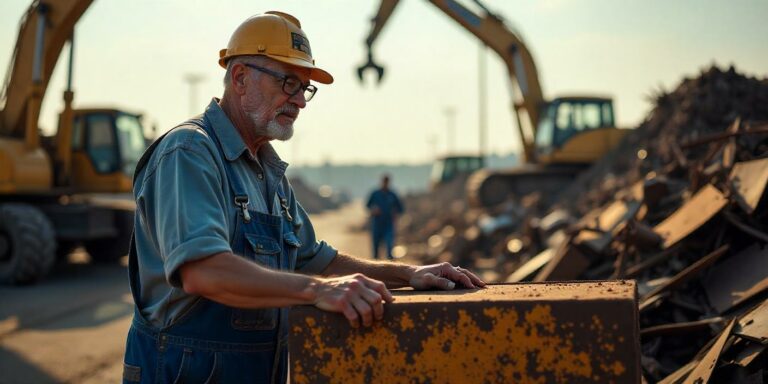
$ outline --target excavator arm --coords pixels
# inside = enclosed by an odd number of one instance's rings
[[[0,97],[0,104],[4,105],[0,113],[0,136],[23,137],[28,151],[39,147],[38,121],[42,99],[57,61],[66,41],[70,39],[76,23],[91,4],[93,0],[38,0],[31,4],[22,20],[16,44]]]
[[[518,34],[509,29],[499,17],[491,12],[477,0],[474,2],[483,10],[481,15],[452,0],[428,0],[432,4],[497,53],[505,64],[509,75],[514,109],[526,159],[531,162],[535,157],[534,140],[539,119],[540,108],[544,100],[535,64],[529,51]],[[400,0],[382,0],[378,12],[372,20],[372,28],[366,40],[368,52],[368,62],[357,70],[362,81],[362,73],[369,68],[375,68],[379,74],[379,81],[382,77],[384,69],[376,64],[372,57],[372,47]]]

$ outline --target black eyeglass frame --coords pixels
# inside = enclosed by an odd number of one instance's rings
[[[284,93],[290,96],[296,95],[300,90],[304,90],[304,97],[306,102],[308,102],[314,97],[317,92],[317,87],[311,84],[303,84],[298,78],[284,74],[262,67],[247,63],[244,63],[245,66],[267,74],[283,81],[282,89]],[[298,87],[291,91],[288,81],[293,80],[298,83]]]

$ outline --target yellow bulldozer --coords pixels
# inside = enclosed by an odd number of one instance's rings
[[[132,174],[136,163],[147,146],[140,115],[113,108],[72,109],[73,35],[75,24],[91,4],[92,0],[47,0],[33,2],[23,16],[16,43],[0,97],[0,231],[0,283],[10,284],[29,283],[41,278],[50,270],[58,256],[68,254],[76,246],[83,245],[94,260],[113,260],[126,254],[133,225],[134,205],[129,196]],[[59,117],[58,128],[54,136],[42,136],[38,126],[41,104],[57,61],[67,41],[70,49],[67,85],[63,95],[64,107]]]
[[[510,80],[513,99],[513,109],[522,142],[523,152],[523,165],[511,169],[499,170],[480,169],[469,177],[466,184],[466,192],[470,202],[476,206],[490,207],[515,197],[521,197],[533,192],[540,192],[544,196],[554,196],[593,162],[615,147],[628,130],[616,128],[612,98],[582,95],[561,96],[548,101],[544,99],[536,67],[533,58],[519,34],[506,25],[502,18],[487,8],[478,0],[473,0],[481,12],[476,12],[453,0],[428,0],[432,5],[455,21],[498,54],[506,66]],[[400,0],[382,0],[376,15],[372,19],[372,28],[366,39],[368,61],[357,70],[362,82],[364,71],[375,70],[380,82],[385,70],[373,60],[372,47]],[[440,160],[441,168],[453,168],[452,164],[441,164],[455,160],[451,156]],[[463,156],[454,161],[467,161]]]

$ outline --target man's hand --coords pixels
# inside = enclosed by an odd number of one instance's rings
[[[343,313],[353,327],[359,327],[361,319],[364,326],[371,326],[374,320],[381,320],[383,316],[383,301],[392,302],[393,298],[384,283],[367,277],[360,273],[351,275],[332,278],[320,279],[316,299],[314,305],[323,310]]]
[[[423,290],[437,288],[437,289],[450,290],[454,289],[457,283],[466,288],[472,288],[483,287],[487,284],[473,273],[466,269],[459,267],[455,267],[448,263],[443,263],[417,267],[411,278],[409,283],[414,289]]]

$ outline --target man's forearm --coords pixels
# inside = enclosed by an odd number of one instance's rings
[[[221,253],[201,260],[188,263],[181,268],[181,275],[184,289],[187,293],[199,295],[228,306],[243,308],[259,308],[282,307],[303,304],[310,304],[314,303],[318,281],[312,277],[298,274],[276,271],[264,268],[248,260],[229,253]]]
[[[415,267],[404,263],[382,262],[366,260],[339,253],[321,274],[327,276],[337,276],[361,273],[371,278],[384,282],[389,289],[410,286],[410,281],[415,271]]]

